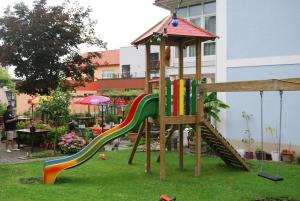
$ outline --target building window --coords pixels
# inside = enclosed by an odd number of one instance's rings
[[[130,65],[122,65],[122,78],[130,78]]]
[[[159,58],[159,53],[151,53],[150,57],[151,55],[150,65],[151,63],[151,73],[158,73],[157,64],[158,66]]]
[[[181,8],[177,10],[177,15],[189,21],[195,25],[205,29],[209,32],[213,34],[216,34],[216,4],[215,0],[210,2],[202,3],[195,5],[190,6]],[[216,53],[216,43],[213,41],[208,41],[203,43],[203,50],[204,48],[203,54],[204,56],[215,55]],[[184,57],[194,57],[195,55],[195,46],[190,46],[185,49]],[[175,52],[175,57],[178,58],[178,50],[176,47]]]
[[[115,78],[115,74],[113,70],[103,70],[102,73],[102,79],[110,79]]]

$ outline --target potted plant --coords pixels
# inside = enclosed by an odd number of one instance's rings
[[[283,149],[281,152],[282,161],[287,162],[293,162],[294,160],[295,151],[293,150],[291,150],[291,144],[289,148],[290,149]]]
[[[252,151],[251,152],[251,147],[254,142],[254,139],[252,138],[252,134],[249,127],[249,121],[252,119],[253,115],[251,114],[245,113],[247,112],[242,112],[242,117],[246,122],[246,129],[244,131],[244,137],[242,138],[242,142],[246,145],[246,149],[244,157],[247,159],[253,159],[254,157],[254,155]]]
[[[273,145],[273,149],[275,150],[271,151],[272,160],[274,161],[278,161],[276,162],[280,161],[280,158],[279,153],[276,149],[277,141],[278,138],[277,129],[270,126],[265,129],[265,133],[271,136],[272,137]]]
[[[261,147],[257,147],[255,153],[257,161],[258,160],[263,160],[261,159],[266,160],[271,160],[271,154],[264,151],[263,151]]]

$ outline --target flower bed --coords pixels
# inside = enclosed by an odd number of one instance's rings
[[[60,139],[61,140],[59,143],[60,148],[63,154],[73,154],[78,152],[83,148],[86,146],[86,142],[83,138],[76,135],[72,133],[67,133],[69,134],[62,135]]]

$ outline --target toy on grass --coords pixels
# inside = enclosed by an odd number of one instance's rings
[[[102,160],[106,160],[106,155],[104,154],[99,154],[99,159]]]
[[[171,198],[165,195],[161,195],[160,197],[160,201],[176,201],[176,198]]]

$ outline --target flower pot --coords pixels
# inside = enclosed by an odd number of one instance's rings
[[[243,149],[237,149],[237,151],[240,155],[240,156],[244,158],[245,156],[245,150]]]
[[[294,154],[283,153],[281,154],[282,158],[282,161],[287,162],[293,162],[294,160]]]
[[[246,151],[245,154],[245,159],[253,159],[254,157],[254,155],[252,151]]]
[[[260,152],[262,151],[258,152],[255,152],[256,156],[257,161],[258,160],[263,160],[261,159],[266,160],[271,160],[272,158],[271,159],[271,154],[266,152]]]
[[[36,130],[37,129],[33,126],[31,127],[30,128],[30,132],[35,132]]]
[[[277,151],[271,151],[272,160],[274,161],[278,161],[276,162],[280,161],[279,154]]]

